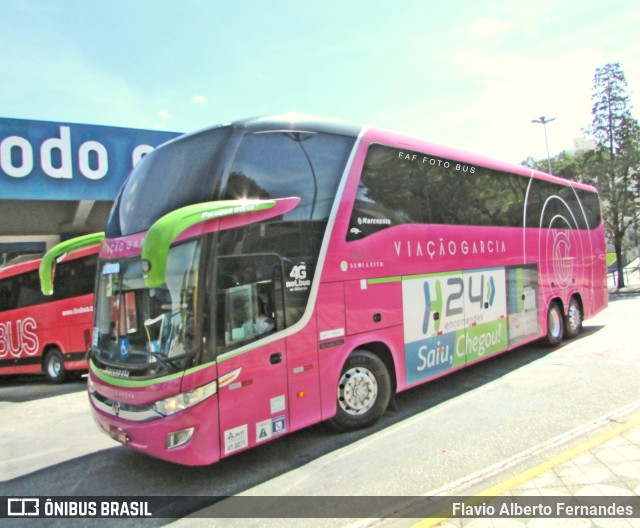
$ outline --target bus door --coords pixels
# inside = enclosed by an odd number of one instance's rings
[[[218,368],[220,443],[222,457],[271,439],[286,431],[288,422],[286,356],[285,338],[274,338],[275,333],[284,328],[284,319],[282,295],[282,268],[280,259],[277,255],[260,254],[218,258],[216,278],[217,282],[217,299],[215,328],[218,354]]]

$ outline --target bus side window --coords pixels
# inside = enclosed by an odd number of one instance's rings
[[[259,339],[284,327],[283,315],[277,306],[282,306],[282,302],[277,303],[277,295],[282,296],[282,275],[280,259],[274,255],[253,255],[237,257],[221,257],[218,262],[217,285],[216,328],[215,332],[218,352],[225,352]]]
[[[10,277],[1,281],[0,282],[0,311],[4,311],[14,309],[17,307],[18,288],[16,277]]]

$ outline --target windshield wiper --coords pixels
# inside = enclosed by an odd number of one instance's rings
[[[147,357],[153,358],[161,363],[165,367],[169,366],[175,371],[183,370],[181,367],[174,363],[191,357],[195,354],[195,352],[187,353],[177,356],[169,358],[159,353],[139,350],[132,350],[129,352],[133,355],[139,355]]]
[[[95,347],[90,347],[87,352],[87,360],[95,358],[101,363],[117,368],[131,370],[139,370],[150,367],[156,361],[168,370],[172,372],[183,370],[181,366],[177,365],[175,362],[194,356],[195,352],[183,354],[169,359],[160,353],[137,350],[130,350],[130,354],[152,358],[152,362],[145,364],[125,364],[104,358],[102,354],[103,350]]]
[[[168,361],[162,356],[158,353],[139,350],[131,350],[128,352],[132,355],[145,356],[143,357],[153,358],[153,360],[147,364],[149,365],[153,364],[156,360],[164,366],[169,366],[176,370],[176,367]]]

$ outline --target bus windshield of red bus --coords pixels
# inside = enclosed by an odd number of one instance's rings
[[[99,273],[93,354],[104,364],[133,371],[139,376],[154,376],[181,369],[180,361],[191,357],[198,351],[194,323],[198,284],[198,270],[200,255],[200,241],[191,241],[171,248],[169,253],[165,283],[161,287],[147,288],[144,283],[141,259],[103,262]]]

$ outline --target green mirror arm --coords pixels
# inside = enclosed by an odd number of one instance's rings
[[[105,232],[99,232],[78,237],[62,242],[47,251],[41,261],[39,269],[39,274],[41,286],[41,290],[44,295],[53,295],[54,263],[63,255],[71,253],[99,243],[105,238]]]
[[[236,215],[264,211],[272,209],[275,216],[286,213],[295,207],[300,201],[299,197],[267,200],[233,200],[206,202],[183,207],[167,214],[156,221],[149,229],[143,240],[141,254],[145,285],[150,288],[162,285],[165,281],[167,262],[169,250],[172,243],[177,237],[191,227],[211,220]]]

